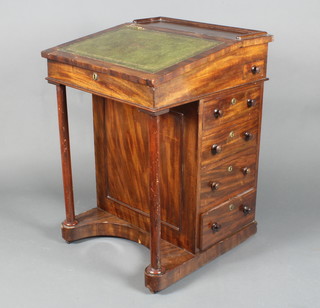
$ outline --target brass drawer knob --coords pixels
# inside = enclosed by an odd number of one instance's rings
[[[222,149],[222,147],[216,144],[215,144],[213,145],[212,145],[211,149],[211,153],[214,155],[221,153]]]
[[[215,109],[214,112],[214,117],[217,118],[221,117],[223,113],[222,110],[218,109]]]
[[[242,170],[243,174],[246,175],[250,174],[251,173],[251,169],[248,167],[244,167]]]
[[[212,224],[211,229],[213,232],[217,232],[221,229],[221,225],[215,222],[215,223]]]
[[[216,182],[212,182],[210,185],[210,186],[212,190],[213,191],[218,190],[220,185],[220,184]]]
[[[235,105],[237,103],[237,99],[236,98],[232,98],[231,101],[231,105]]]
[[[231,211],[235,209],[235,205],[234,204],[230,204],[229,207],[229,211]]]
[[[248,108],[250,108],[256,105],[256,100],[254,99],[249,99],[248,98],[247,103]]]
[[[254,65],[254,66],[251,67],[251,70],[252,74],[259,74],[261,70],[260,67]]]
[[[93,73],[92,77],[93,79],[93,80],[97,81],[98,79],[98,74],[97,73]]]
[[[244,135],[245,142],[246,141],[248,141],[253,139],[253,134],[249,132],[245,132]]]
[[[249,207],[245,205],[245,207],[244,205],[242,210],[245,216],[251,213],[252,211],[253,210]]]

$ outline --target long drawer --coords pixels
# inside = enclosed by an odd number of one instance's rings
[[[246,225],[253,221],[254,221],[255,211],[255,204],[256,194],[254,190],[250,190],[250,191],[236,197],[213,208],[207,212],[201,215],[200,230],[200,249],[204,250],[236,232]]]

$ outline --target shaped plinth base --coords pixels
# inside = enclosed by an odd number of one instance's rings
[[[123,220],[99,208],[95,208],[76,216],[77,224],[73,226],[66,226],[62,223],[61,227],[62,231],[62,236],[67,242],[71,242],[82,239],[92,237],[103,236],[107,236],[123,238],[131,240],[139,243],[145,245],[143,246],[149,247],[149,233],[139,228],[138,228]]]
[[[150,273],[149,266],[145,269],[145,285],[153,293],[159,292],[217,257],[243,242],[249,237],[256,233],[257,227],[256,222],[252,222],[237,232],[212,246],[204,251],[193,254],[164,240],[161,241],[161,260],[162,266],[161,273],[157,274]],[[136,227],[125,221],[105,211],[98,208],[94,208],[75,217],[79,223],[74,226],[66,226],[62,224],[62,236],[67,242],[71,242],[85,238],[100,236],[108,236],[124,238],[137,242],[149,248],[150,236],[148,232]]]

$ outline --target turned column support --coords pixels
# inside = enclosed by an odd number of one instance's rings
[[[150,115],[148,120],[149,136],[149,175],[150,177],[149,182],[150,222],[150,246],[151,262],[146,270],[148,274],[155,275],[162,275],[165,271],[161,264],[161,206],[160,183],[160,162],[161,158],[160,153],[160,116],[170,111],[167,108],[166,110],[154,113],[146,112]]]
[[[58,116],[59,125],[60,143],[61,154],[62,170],[65,203],[66,219],[62,224],[66,227],[72,227],[78,223],[75,218],[74,201],[73,191],[72,174],[71,162],[70,147],[69,135],[68,120],[67,105],[66,92],[66,86],[59,84],[56,86],[57,94]]]

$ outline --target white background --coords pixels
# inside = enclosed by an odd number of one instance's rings
[[[195,307],[199,305],[206,307],[299,308],[320,307],[320,162],[320,100],[319,96],[320,72],[320,40],[319,1],[263,1],[253,0],[231,1],[163,1],[97,1],[40,0],[18,1],[0,0],[0,227],[0,307],[40,307]],[[165,16],[268,31],[275,36],[275,41],[269,45],[268,75],[270,79],[265,86],[264,113],[262,134],[257,209],[258,233],[246,242],[157,295],[151,295],[144,286],[144,269],[149,263],[148,250],[142,246],[125,240],[106,238],[91,239],[68,245],[61,239],[59,225],[64,218],[63,196],[61,178],[55,87],[46,83],[46,60],[40,57],[41,50],[135,19],[153,16]],[[95,206],[95,195],[91,99],[90,95],[68,88],[70,124],[73,161],[76,210],[80,212]]]

